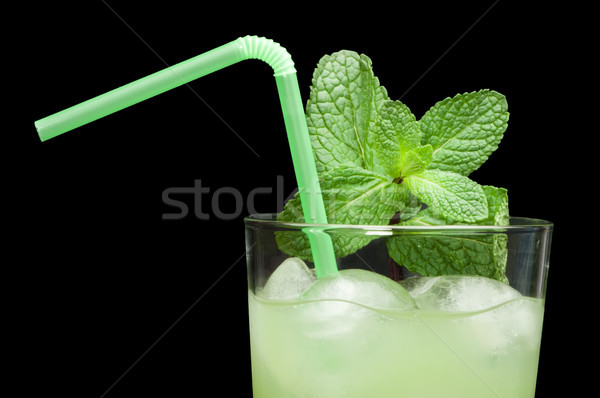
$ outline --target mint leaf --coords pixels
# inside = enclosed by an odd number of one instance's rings
[[[452,98],[448,98],[437,103],[429,110],[425,114],[418,123],[420,128],[423,133],[422,144],[429,144],[434,148],[429,168],[455,172],[466,176],[480,167],[497,148],[507,127],[509,116],[507,103],[505,97],[501,94],[491,90],[482,90],[477,92],[459,94]]]
[[[362,168],[353,166],[342,165],[338,168],[320,173],[320,183],[329,224],[366,224],[375,225],[385,223],[399,210],[403,207],[410,194],[406,188],[393,182],[391,178]],[[279,218],[283,221],[299,221],[304,219],[299,198],[294,198],[286,204]]]
[[[483,222],[486,225],[494,225],[498,226],[509,225],[509,219],[508,196],[507,190],[503,188],[498,188],[491,186],[481,186],[488,200],[488,209],[489,215],[488,219]],[[492,243],[493,257],[495,269],[495,273],[494,278],[507,283],[506,272],[507,258],[508,252],[507,248],[508,242],[508,236],[505,234],[495,234],[492,238]]]
[[[386,240],[389,256],[397,263],[403,265],[411,271],[424,275],[429,275],[433,276],[451,274],[476,274],[506,282],[507,238],[505,234],[491,234],[464,235],[456,234],[452,236],[436,236],[435,231],[427,234],[415,234],[391,237]],[[482,225],[508,225],[508,198],[506,189],[487,186],[482,186],[488,205],[489,218],[476,223]],[[431,208],[427,208],[410,220],[401,225],[423,225],[428,226],[451,225],[456,223],[434,212]]]
[[[432,170],[427,170],[419,174],[411,175],[405,178],[403,182],[417,198],[424,202],[434,211],[446,217],[462,222],[474,222],[484,219],[488,217],[488,209],[486,197],[481,187],[477,183],[462,175],[448,171]]]
[[[310,94],[306,109],[308,129],[310,133],[318,171],[330,170],[344,164],[372,169],[373,164],[365,142],[370,127],[375,120],[377,107],[389,97],[373,73],[371,60],[366,56],[350,51],[343,50],[321,58],[314,72]]]
[[[423,275],[476,274],[506,282],[507,235],[503,234],[487,234],[438,236],[433,232],[428,234],[415,234],[389,237],[386,243],[390,257],[397,263],[403,265],[411,271]],[[476,223],[480,225],[508,225],[508,195],[506,189],[489,186],[482,186],[488,205],[489,218]],[[431,208],[427,208],[401,225],[421,225],[434,226],[458,224],[437,214]]]
[[[489,186],[482,186],[482,190],[486,196],[488,204],[488,218],[479,222],[480,225],[489,225],[502,226],[509,225],[508,193],[506,189]]]
[[[420,203],[411,198],[410,192],[404,187],[393,182],[391,178],[376,173],[359,167],[342,165],[335,169],[321,173],[320,178],[322,192],[329,224],[353,224],[374,225],[387,224],[392,217],[399,211],[409,212],[412,216],[420,207]],[[292,231],[276,233],[276,238],[279,248],[287,254],[311,260],[310,246],[306,235],[301,232]],[[332,239],[337,257],[343,257],[354,252],[367,244],[376,237],[366,237],[359,234],[353,237],[348,235],[340,236],[332,232]],[[297,195],[285,204],[283,212],[278,215],[277,220],[288,222],[304,222],[301,201]]]
[[[415,117],[407,106],[399,101],[393,101],[389,100],[383,102],[377,109],[377,114],[371,130],[367,136],[367,142],[368,146],[371,150],[372,162],[373,167],[380,167],[380,171],[385,173],[393,178],[400,177],[402,173],[403,161],[404,156],[412,150],[420,147],[421,134]]]
[[[419,234],[387,238],[387,246],[389,255],[396,263],[404,266],[410,270],[424,276],[428,275],[432,276],[458,274],[468,274],[479,275],[497,279],[502,273],[500,265],[496,265],[495,246],[493,236],[445,235],[436,236]],[[416,225],[428,225],[425,218],[413,220]]]

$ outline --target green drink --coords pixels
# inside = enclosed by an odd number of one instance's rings
[[[284,260],[275,243],[275,236],[282,233],[301,233],[301,226],[250,217],[246,221],[249,282],[249,308],[254,398],[404,398],[458,397],[463,398],[534,398],[544,309],[544,296],[551,224],[538,220],[512,219],[512,225],[500,229],[482,226],[446,227],[386,227],[385,231],[373,226],[342,226],[328,225],[326,229],[335,241],[343,236],[350,236],[354,239],[377,238],[353,255],[338,259],[340,273],[316,279],[311,263],[293,257]],[[446,275],[433,277],[409,276],[399,281],[391,280],[387,248],[390,241],[412,239],[417,235],[421,240],[506,238],[507,282],[476,275]]]
[[[489,88],[442,99],[418,119],[405,104],[391,98],[374,73],[368,56],[345,50],[323,56],[315,69],[305,115],[291,57],[281,46],[265,38],[247,36],[35,122],[41,140],[45,140],[243,60],[257,57],[272,66],[280,98],[299,190],[278,215],[246,218],[246,224],[252,364],[255,398],[450,397],[487,397],[530,398],[534,396],[552,224],[539,220],[509,218],[507,189],[477,183],[468,176],[480,167],[497,148],[506,129],[509,115],[505,96]]]
[[[543,303],[537,299],[518,298],[490,309],[474,312],[450,312],[430,310],[387,310],[366,308],[357,303],[320,301],[288,303],[262,299],[250,293],[249,297],[250,307],[255,398],[296,396],[301,397],[440,397],[534,397],[543,309]],[[327,319],[320,309],[324,304],[339,308],[348,318],[360,318],[360,324],[351,326],[338,323],[339,319]]]

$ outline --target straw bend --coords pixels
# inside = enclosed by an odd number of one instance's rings
[[[258,59],[267,63],[274,69],[274,76],[278,76],[296,72],[291,56],[284,47],[270,39],[256,36],[245,36],[237,39],[242,55],[246,59]]]

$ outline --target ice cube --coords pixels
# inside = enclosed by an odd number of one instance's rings
[[[522,297],[520,293],[505,283],[479,276],[455,275],[447,275],[425,280],[413,290],[416,303],[418,308],[457,312],[477,311],[496,306],[517,298]]]
[[[261,297],[278,300],[288,300],[298,298],[316,279],[314,272],[309,269],[305,263],[300,258],[292,257],[283,261],[271,275],[262,289],[259,293]]]
[[[410,277],[399,282],[403,287],[407,289],[411,296],[411,297],[415,298],[428,290],[440,277]]]
[[[473,351],[487,352],[494,357],[508,350],[534,349],[539,343],[543,314],[543,307],[541,301],[524,297],[517,291],[505,283],[479,276],[447,275],[449,276],[412,278],[401,282],[414,296],[418,308],[426,310],[466,313],[464,317],[450,318],[455,321],[438,326],[434,321],[427,317],[428,327],[435,329],[439,327],[444,334],[447,344],[462,344],[454,342],[453,336],[468,336],[473,345]]]
[[[376,309],[406,309],[414,307],[414,302],[407,290],[396,282],[382,275],[369,271],[358,269],[348,269],[346,270],[341,270],[338,274],[324,277],[317,280],[301,297],[305,300],[340,300]]]
[[[302,294],[301,299],[305,302],[301,328],[304,334],[317,339],[349,341],[360,341],[364,343],[351,348],[356,351],[368,341],[373,341],[373,346],[379,335],[375,332],[386,320],[386,314],[380,310],[404,310],[414,308],[414,302],[407,290],[391,279],[373,272],[357,269],[341,270],[338,274],[325,276],[320,278]],[[342,351],[347,351],[351,349],[345,345]]]

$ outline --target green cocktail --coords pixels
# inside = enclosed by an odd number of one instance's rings
[[[491,397],[534,398],[543,317],[545,285],[551,224],[537,220],[513,219],[510,227],[496,229],[479,226],[459,228],[390,227],[383,230],[367,226],[328,226],[327,231],[336,239],[346,235],[355,238],[378,237],[361,250],[339,261],[340,273],[317,279],[301,259],[293,258],[283,260],[274,241],[276,235],[283,232],[301,231],[301,227],[266,219],[247,218],[246,225],[248,246],[249,306],[254,398],[261,398],[365,398],[440,397],[481,398]],[[433,277],[411,276],[397,282],[387,276],[396,264],[389,262],[386,247],[390,240],[419,239],[482,239],[482,235],[507,237],[507,283],[476,275],[452,275]]]
[[[484,163],[501,142],[509,117],[505,96],[489,89],[455,95],[438,102],[418,120],[403,102],[392,100],[373,72],[371,61],[366,55],[344,50],[322,57],[315,70],[305,115],[292,61],[286,50],[266,38],[246,36],[35,122],[41,140],[45,140],[243,60],[257,58],[273,66],[299,190],[277,217],[246,218],[253,379],[255,398],[450,397],[530,397],[534,395],[552,224],[545,221],[509,218],[507,189],[477,183],[468,177]]]
[[[460,94],[439,101],[418,119],[405,104],[391,99],[374,74],[369,57],[345,50],[322,57],[314,72],[306,113],[328,224],[304,224],[304,201],[293,197],[276,217],[253,217],[246,219],[253,382],[255,398],[418,398],[484,398],[489,397],[534,398],[541,335],[550,242],[551,224],[542,220],[510,218],[507,189],[477,183],[468,177],[495,151],[507,127],[509,115],[506,97],[490,89]],[[333,272],[322,273],[307,233],[330,236],[337,264]]]

